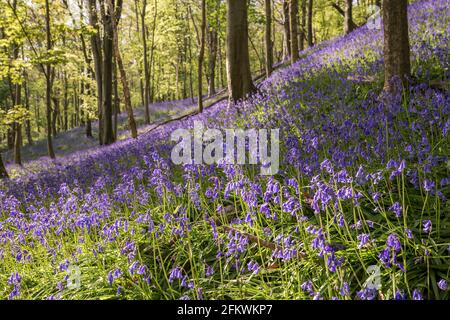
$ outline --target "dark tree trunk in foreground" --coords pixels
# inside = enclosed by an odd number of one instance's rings
[[[383,7],[384,35],[385,86],[384,87],[386,91],[391,92],[397,90],[395,85],[391,81],[393,77],[399,77],[404,87],[406,87],[411,73],[409,36],[408,31],[408,23],[407,10],[408,0],[383,0]]]
[[[202,0],[201,3],[201,14],[202,18],[200,34],[200,50],[198,58],[198,94],[198,108],[200,113],[203,112],[203,98],[202,87],[203,83],[202,79],[203,73],[203,65],[205,46],[206,21],[206,0]]]
[[[289,10],[290,24],[290,28],[291,36],[290,34],[291,46],[291,63],[295,63],[299,58],[298,36],[298,0],[291,0],[290,3]]]
[[[307,36],[308,46],[311,47],[314,45],[313,40],[313,25],[312,21],[313,17],[313,0],[308,0],[308,10],[307,29]]]
[[[112,99],[113,85],[112,81],[113,69],[113,42],[114,32],[112,18],[113,12],[112,14],[110,6],[106,6],[103,18],[103,26],[104,30],[103,41],[103,142],[106,146],[115,142],[113,126],[113,110]]]
[[[283,54],[283,60],[285,61],[289,59],[290,59],[291,54],[290,35],[290,29],[289,8],[289,2],[288,0],[284,0],[283,3],[283,29],[284,33]]]
[[[8,178],[8,174],[4,165],[1,154],[0,155],[0,179]]]
[[[273,53],[272,30],[272,10],[271,1],[273,0],[265,0],[265,14],[266,18],[265,29],[265,36],[266,66],[266,77],[270,76],[273,70]]]
[[[55,155],[53,147],[52,134],[51,100],[52,83],[53,79],[52,72],[52,67],[50,63],[47,63],[46,68],[46,109],[47,131],[47,144],[48,154],[51,159],[55,159]],[[45,14],[46,16],[45,20],[46,24],[46,33],[47,49],[49,52],[52,48],[51,34],[50,25],[49,0],[45,0]]]
[[[125,107],[128,115],[128,122],[132,138],[136,139],[138,135],[137,132],[136,124],[131,103],[131,97],[127,77],[125,70],[120,52],[119,46],[118,35],[118,28],[117,24],[120,18],[121,7],[118,6],[122,4],[122,2],[118,2],[116,13],[117,11],[117,17],[113,8],[112,0],[108,0],[108,5],[112,14],[112,18],[114,34],[114,48],[115,56],[117,64],[117,68],[119,69],[121,81],[123,89],[124,99],[125,103]],[[116,123],[117,125],[117,118]]]
[[[227,0],[228,9],[227,12],[227,64],[228,86],[230,101],[233,104],[245,97],[246,95],[255,91],[256,89],[253,83],[251,76],[248,42],[247,2],[248,1],[236,0]]]
[[[344,25],[344,33],[347,34],[348,34],[354,30],[354,24],[352,16],[352,6],[353,0],[345,0],[345,6]]]

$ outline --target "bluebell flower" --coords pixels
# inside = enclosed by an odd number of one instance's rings
[[[398,252],[400,251],[402,247],[397,235],[395,234],[390,234],[387,239],[386,243],[387,247],[391,248],[392,249],[396,252]]]
[[[413,290],[412,299],[415,300],[423,300],[423,296],[420,290],[416,289]]]
[[[360,241],[360,243],[358,245],[358,249],[360,249],[367,245],[369,243],[370,239],[370,235],[368,234],[361,234],[357,236],[358,241]]]
[[[423,231],[426,233],[431,233],[432,229],[432,224],[431,220],[424,220],[423,223]]]
[[[426,179],[425,178],[423,185],[424,190],[427,192],[434,191],[435,187],[435,183],[433,181]]]
[[[439,288],[443,291],[447,291],[448,289],[448,284],[446,280],[442,279],[437,283],[437,284]]]
[[[389,211],[393,212],[397,218],[401,217],[402,211],[402,207],[399,202],[395,202],[389,209]]]
[[[260,267],[258,263],[253,261],[250,261],[247,266],[248,270],[253,272],[254,274],[258,274],[260,270]]]

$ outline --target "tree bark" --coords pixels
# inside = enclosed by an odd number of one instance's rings
[[[292,64],[296,62],[299,58],[298,37],[298,0],[290,0],[289,9],[290,26],[291,54],[291,62]]]
[[[51,114],[51,95],[53,79],[53,75],[51,63],[47,63],[46,68],[46,110],[47,132],[47,144],[48,154],[51,159],[55,159],[55,155],[53,147],[52,134],[51,129],[52,131]],[[49,0],[45,0],[45,11],[46,33],[47,51],[51,51],[52,47],[50,21],[49,4]]]
[[[110,12],[112,13],[113,30],[114,44],[114,51],[117,64],[117,68],[119,69],[121,81],[123,89],[124,99],[125,103],[125,107],[128,115],[128,122],[132,137],[136,139],[138,135],[137,132],[136,124],[131,103],[131,97],[127,77],[125,70],[120,52],[118,38],[118,27],[116,24],[121,17],[118,13],[116,17],[115,11],[113,7],[112,0],[108,0],[108,4],[110,8]],[[119,12],[122,10],[118,6],[122,4],[122,2],[118,2],[116,11]]]
[[[344,17],[344,33],[347,34],[347,30],[346,23],[347,23],[351,30],[350,32],[358,27],[354,22],[352,17],[352,13],[348,14],[347,14],[346,10],[342,9],[337,3],[332,2],[331,5],[338,13]],[[352,9],[352,1],[350,0],[345,0],[347,1],[345,2],[350,1],[350,5]],[[347,16],[351,18],[350,21],[347,21]]]
[[[220,0],[216,2],[217,5],[216,10],[216,16],[215,25],[210,27],[208,33],[209,60],[208,61],[208,96],[211,97],[216,93],[216,84],[215,80],[216,70],[216,64],[218,52],[218,34],[219,16],[217,13],[219,9],[220,4]]]
[[[101,146],[103,143],[103,82],[102,61],[103,59],[102,54],[99,24],[96,8],[96,0],[88,0],[89,16],[90,24],[97,32],[90,37],[93,59],[94,59],[95,77],[97,89],[97,100],[99,136],[99,142]]]
[[[383,0],[383,7],[384,35],[384,53],[385,75],[385,82],[384,89],[389,92],[395,92],[402,88],[392,81],[394,77],[398,77],[403,87],[407,87],[411,73],[410,52],[410,47],[408,29],[408,21],[407,12],[408,0]]]
[[[300,33],[299,46],[299,50],[302,51],[305,49],[306,31],[306,18],[307,14],[306,5],[306,0],[301,0],[301,14]]]
[[[345,0],[345,6],[344,25],[344,33],[347,34],[348,34],[354,30],[354,24],[352,16],[352,6],[353,0]]]
[[[0,155],[0,179],[5,179],[9,178],[8,174],[3,162],[1,154]]]
[[[143,48],[143,53],[144,75],[144,105],[145,123],[150,124],[149,104],[150,80],[149,68],[148,57],[147,36],[145,20],[147,0],[143,0],[142,6],[141,17],[141,29]]]
[[[290,36],[291,32],[290,30],[289,5],[289,0],[284,0],[283,3],[283,30],[284,34],[283,53],[283,60],[286,61],[291,58],[291,45]]]
[[[203,84],[202,78],[203,74],[203,65],[205,46],[206,19],[206,0],[202,0],[201,3],[201,14],[202,18],[200,36],[200,50],[198,58],[198,94],[198,108],[200,113],[204,112],[203,111],[203,94],[202,90]]]
[[[265,0],[265,14],[266,18],[265,29],[265,36],[266,66],[266,77],[268,78],[271,74],[273,70],[273,52],[272,29],[272,5],[271,0]]]
[[[309,0],[308,3],[308,10],[307,29],[307,36],[308,46],[311,47],[314,45],[313,40],[313,26],[312,22],[313,16],[313,0]]]
[[[26,121],[25,126],[25,130],[27,138],[28,143],[29,145],[33,145],[33,142],[31,128],[32,130],[31,120],[28,118]],[[25,101],[25,107],[29,112],[30,108],[29,99],[29,95],[28,80],[27,75],[25,75],[24,89]]]
[[[114,33],[111,8],[110,6],[106,6],[104,16],[103,14],[102,20],[104,32],[103,39],[103,142],[106,146],[115,142],[114,136],[113,125],[112,100],[113,85],[112,81],[113,67],[113,41]],[[102,0],[100,5],[104,5]]]
[[[234,104],[256,90],[251,77],[248,43],[247,1],[237,0],[227,0],[228,7],[227,16],[227,65],[228,87],[230,100],[230,104]]]

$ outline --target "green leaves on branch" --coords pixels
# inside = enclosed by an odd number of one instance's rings
[[[4,110],[0,110],[0,128],[5,126],[9,126],[13,124],[14,123],[21,123],[25,121],[30,119],[30,113],[24,106],[20,105],[16,105],[10,109],[6,112]]]

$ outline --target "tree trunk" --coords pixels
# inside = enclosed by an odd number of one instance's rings
[[[125,103],[125,107],[128,115],[128,122],[132,137],[136,139],[138,135],[137,132],[136,124],[131,103],[131,97],[127,77],[124,67],[119,47],[118,34],[118,28],[117,24],[121,16],[118,13],[117,18],[114,10],[112,0],[108,0],[108,4],[110,8],[110,12],[112,13],[113,31],[114,41],[114,51],[118,69],[119,69],[121,81],[123,89],[124,99]],[[121,12],[121,7],[117,7],[117,12]],[[122,5],[121,1],[117,6]]]
[[[22,137],[22,130],[20,122],[14,122],[13,124],[14,138],[14,163],[20,166],[22,165],[21,155]],[[14,87],[14,106],[20,106],[21,104],[21,85],[19,84],[15,84]],[[19,49],[17,45],[13,45],[14,55],[14,59],[18,59],[18,51]]]
[[[201,3],[201,14],[202,18],[201,27],[200,33],[201,33],[199,41],[200,41],[200,50],[198,58],[198,94],[198,108],[200,113],[203,112],[203,96],[202,89],[203,83],[202,79],[203,73],[202,71],[203,65],[205,47],[206,15],[206,0],[202,0]]]
[[[209,97],[213,96],[216,92],[215,74],[217,57],[218,51],[218,26],[219,22],[218,18],[219,16],[217,13],[217,17],[214,26],[210,26],[210,30],[208,32],[209,55],[208,66],[208,95]],[[217,11],[220,4],[220,0],[217,3]]]
[[[272,30],[272,6],[271,1],[273,0],[265,0],[265,14],[266,18],[265,29],[265,36],[266,66],[266,77],[270,76],[273,70],[273,53]]]
[[[52,73],[53,75],[51,63],[48,62],[46,66],[46,110],[47,132],[47,144],[48,154],[51,159],[55,159],[55,154],[53,148],[52,134],[51,129],[52,131],[51,114],[51,95],[53,78]],[[51,34],[50,25],[49,0],[45,0],[46,29],[47,51],[50,51],[52,48]]]
[[[407,10],[408,0],[384,0],[383,5],[384,37],[384,53],[385,75],[385,83],[384,87],[387,92],[395,92],[399,90],[399,86],[392,82],[394,77],[398,77],[404,87],[408,87],[408,82],[411,74],[410,53],[410,49],[408,29],[408,23]]]
[[[290,0],[289,10],[290,24],[290,28],[291,34],[290,32],[291,48],[291,62],[292,64],[296,62],[299,58],[298,37],[298,0]]]
[[[344,26],[344,33],[347,34],[348,34],[354,30],[354,24],[352,16],[352,4],[353,0],[345,0],[345,7]]]
[[[69,126],[68,121],[68,109],[69,105],[68,94],[68,84],[66,72],[64,72],[63,75],[64,87],[63,114],[63,122],[62,126],[64,131],[67,131]]]
[[[114,48],[113,69],[113,122],[113,132],[115,142],[117,139],[118,121],[118,117],[120,105],[120,100],[118,92],[118,87],[117,66],[117,60],[115,56],[115,48]]]
[[[251,76],[248,42],[247,2],[248,1],[236,0],[227,0],[228,7],[227,16],[227,65],[228,87],[230,100],[230,104],[234,104],[245,97],[246,95],[256,91]]]
[[[57,128],[56,123],[57,125],[57,119],[59,111],[59,100],[57,97],[53,96],[52,98],[54,106],[52,114],[52,136],[55,137],[56,137],[57,133]]]
[[[100,32],[98,24],[98,18],[96,8],[96,0],[88,0],[89,2],[88,9],[89,7],[89,18],[91,27],[97,32],[90,37],[93,59],[94,59],[95,77],[97,89],[97,99],[98,119],[99,141],[100,145],[104,144],[103,143],[103,83],[102,60],[103,60],[101,46]]]
[[[3,162],[2,157],[0,152],[0,179],[5,179],[9,178],[8,174]]]
[[[154,13],[153,17],[152,34],[150,50],[149,74],[149,81],[151,81],[151,85],[149,85],[149,100],[150,102],[154,102],[154,80],[153,82],[154,76],[154,67],[155,61],[154,56],[155,42],[156,26],[158,11],[158,1],[156,0],[154,2]]]
[[[33,145],[32,135],[31,128],[31,120],[29,119],[27,119],[25,124],[25,128],[27,139],[29,145]],[[25,106],[28,111],[30,110],[29,97],[29,93],[28,82],[27,76],[24,84],[25,96]]]
[[[14,163],[20,166],[22,165],[21,155],[22,135],[22,131],[21,124],[17,122],[13,125],[15,133],[14,146]]]
[[[144,103],[145,123],[150,125],[149,102],[150,79],[149,68],[148,57],[147,36],[145,18],[146,12],[147,0],[143,0],[143,5],[141,13],[141,29],[143,45],[143,53],[144,75]]]
[[[312,21],[313,17],[313,0],[309,0],[308,3],[308,10],[307,29],[307,34],[308,46],[311,47],[314,45],[313,40],[313,25]]]
[[[299,50],[302,51],[305,49],[306,31],[306,17],[307,13],[306,6],[306,0],[301,0],[301,16],[300,33],[299,46]]]
[[[114,136],[113,125],[112,100],[113,85],[112,81],[113,67],[113,41],[114,33],[112,17],[113,13],[111,10],[110,6],[106,6],[103,18],[103,27],[104,31],[103,40],[103,142],[106,146],[115,142]]]
[[[283,3],[283,30],[284,34],[283,53],[283,60],[286,61],[290,59],[291,53],[290,28],[289,7],[289,0],[284,0]]]
[[[358,27],[354,22],[352,16],[352,4],[353,4],[351,0],[345,0],[346,2],[346,8],[345,10],[340,7],[337,3],[332,2],[331,5],[338,13],[344,17],[344,33],[346,34],[357,28]],[[347,8],[350,8],[350,12],[347,11]],[[347,30],[351,31],[347,32]],[[351,18],[348,20],[346,19]]]

